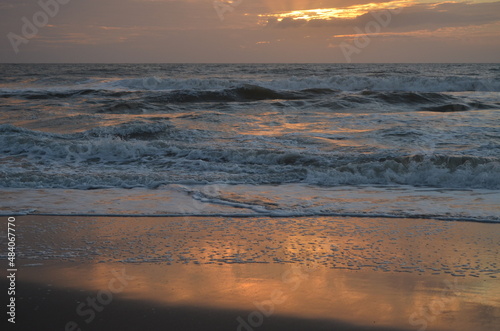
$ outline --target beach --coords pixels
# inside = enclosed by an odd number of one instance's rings
[[[136,330],[140,328],[155,330],[468,330],[493,330],[497,328],[500,314],[498,275],[499,235],[493,231],[495,224],[425,220],[401,219],[320,217],[298,218],[156,217],[100,217],[22,216],[16,218],[18,261],[16,300],[19,308],[15,330],[79,328],[83,330]]]
[[[487,331],[500,329],[499,275],[500,231],[500,139],[497,120],[500,107],[500,72],[498,64],[162,64],[0,64],[0,198],[0,247],[0,256],[7,260],[2,285],[10,300],[4,316],[13,330],[233,330],[238,331],[283,330],[380,330]]]

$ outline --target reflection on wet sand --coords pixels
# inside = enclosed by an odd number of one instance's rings
[[[317,266],[305,267],[282,264],[212,265],[102,264],[68,266],[56,264],[50,266],[25,269],[22,281],[49,284],[62,288],[80,289],[92,292],[106,291],[117,274],[124,274],[129,280],[117,297],[139,302],[148,301],[156,307],[187,307],[223,310],[256,311],[265,316],[277,315],[297,318],[339,321],[356,325],[367,326],[373,325],[406,329],[417,329],[425,324],[429,330],[490,330],[500,314],[500,305],[496,283],[450,277],[394,273],[381,273],[369,271],[336,270]],[[84,301],[84,296],[75,300]]]
[[[495,260],[497,247],[491,245],[497,237],[489,224],[455,223],[451,227],[445,222],[421,221],[419,228],[422,232],[421,236],[416,235],[411,223],[404,220],[308,219],[305,229],[298,220],[286,222],[271,219],[261,220],[250,219],[234,220],[190,218],[186,219],[143,219],[105,218],[96,222],[82,218],[53,222],[46,218],[24,219],[25,240],[39,236],[37,230],[42,225],[48,231],[37,242],[41,253],[52,245],[51,256],[37,256],[42,265],[22,268],[20,282],[39,284],[53,288],[79,290],[95,293],[107,290],[117,273],[124,273],[131,279],[114,297],[135,302],[146,302],[157,308],[189,307],[196,309],[243,312],[231,316],[231,322],[243,321],[265,325],[266,319],[277,316],[319,321],[340,321],[354,325],[417,330],[494,330],[500,315],[500,288],[496,279]],[[433,272],[431,265],[439,262],[439,272]],[[74,301],[83,301],[87,296],[83,295]],[[21,264],[33,264],[33,258]],[[298,227],[292,232],[289,226]]]

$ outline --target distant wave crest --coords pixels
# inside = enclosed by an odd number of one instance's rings
[[[141,90],[221,90],[241,87],[251,85],[273,90],[292,91],[299,91],[307,89],[327,89],[345,91],[360,91],[364,90],[381,91],[405,91],[428,92],[451,92],[472,91],[495,92],[500,91],[500,79],[489,79],[457,76],[439,77],[393,76],[376,77],[372,76],[358,76],[334,75],[330,77],[294,77],[264,81],[208,78],[204,79],[180,79],[149,77],[132,79],[124,79],[106,83],[101,87],[110,88],[121,88]]]

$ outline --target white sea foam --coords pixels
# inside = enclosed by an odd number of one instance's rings
[[[57,190],[121,189],[130,188],[150,190],[154,196],[159,188],[174,184],[237,184],[246,187],[253,185],[263,190],[265,185],[309,185],[318,189],[334,190],[339,187],[375,185],[452,190],[488,190],[495,195],[500,189],[500,137],[497,124],[500,105],[500,82],[497,65],[217,65],[210,66],[182,65],[137,66],[80,66],[77,75],[72,67],[27,65],[14,68],[9,77],[0,78],[0,186],[2,190],[28,189]],[[333,207],[309,196],[302,197],[311,205],[305,206],[300,200],[284,205],[264,195],[251,200],[221,195],[212,195],[190,188],[189,201],[212,206],[214,213],[234,215],[260,214],[272,216],[289,215],[375,215],[417,217],[421,214],[442,219],[494,219],[495,213],[478,214],[473,206],[478,201],[462,199],[454,206],[465,205],[472,211],[455,212],[448,205],[431,213],[420,207],[409,213],[412,205],[398,202],[405,206],[399,211],[380,200],[381,209],[362,208],[347,202],[347,208]],[[94,209],[100,213],[134,214],[132,209],[113,206],[110,210]],[[33,208],[26,204],[10,212],[30,213]],[[148,214],[138,203],[135,212]],[[203,215],[204,211],[192,210],[183,212]],[[176,214],[167,207],[164,214]],[[163,214],[159,208],[154,214]]]
[[[275,146],[271,148],[265,146],[274,140],[265,139],[253,148],[235,144],[215,144],[203,145],[187,143],[183,139],[202,139],[205,133],[198,131],[184,131],[181,135],[177,129],[165,124],[133,123],[112,127],[104,127],[73,134],[57,134],[38,132],[7,125],[0,126],[0,145],[5,156],[0,166],[0,170],[9,175],[0,177],[0,186],[7,187],[58,188],[133,187],[156,187],[163,184],[197,182],[223,182],[229,184],[305,183],[325,186],[348,185],[407,185],[452,188],[477,188],[500,189],[500,163],[497,157],[430,154],[398,155],[359,153],[355,151],[323,151],[318,149],[302,150]]]
[[[51,190],[9,189],[4,190],[6,198],[0,202],[0,213],[7,214],[105,216],[150,216],[161,217],[195,216],[254,217],[258,216],[277,217],[320,216],[407,218],[422,218],[452,221],[467,221],[500,223],[500,208],[497,202],[500,198],[500,193],[487,190],[454,190],[419,188],[400,186],[385,187],[359,186],[319,187],[300,184],[268,185],[237,185],[213,184],[211,185],[171,185],[163,186],[156,190],[138,188],[130,190],[117,189],[85,190],[50,189]]]

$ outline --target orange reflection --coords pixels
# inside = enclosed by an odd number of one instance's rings
[[[409,318],[414,315],[414,324],[426,317],[432,330],[477,330],[481,323],[493,321],[500,312],[500,291],[494,270],[496,256],[494,243],[498,240],[490,224],[466,223],[457,226],[431,221],[341,218],[237,219],[209,218],[103,218],[98,221],[82,218],[77,221],[65,219],[51,219],[51,224],[58,224],[58,231],[40,238],[36,225],[31,233],[26,233],[24,239],[28,242],[47,240],[52,246],[58,239],[60,248],[51,252],[64,257],[66,252],[88,251],[93,258],[76,264],[54,258],[54,262],[42,261],[45,265],[32,268],[25,267],[20,275],[22,280],[59,287],[95,291],[106,290],[118,271],[132,277],[116,298],[151,302],[160,307],[195,307],[252,311],[278,294],[280,301],[274,305],[274,314],[309,319],[340,321],[352,324],[410,328]],[[441,269],[438,274],[431,273],[436,265]],[[452,272],[463,273],[461,277],[452,276]],[[236,262],[240,257],[248,263]],[[467,276],[481,272],[476,278]],[[22,228],[30,229],[27,221]],[[430,307],[434,312],[424,312]],[[38,219],[42,224],[48,220]]]
[[[484,283],[468,280],[456,281],[450,278],[422,276],[412,274],[382,273],[362,271],[338,270],[314,266],[310,268],[282,264],[258,265],[213,265],[209,266],[137,264],[96,264],[88,266],[69,267],[60,265],[37,269],[36,282],[55,284],[59,287],[66,287],[97,292],[108,289],[111,280],[122,273],[131,278],[121,292],[115,295],[116,300],[147,300],[161,307],[197,307],[227,310],[257,311],[260,304],[270,302],[275,295],[279,297],[273,308],[273,314],[308,319],[335,320],[358,325],[374,325],[405,329],[410,328],[409,317],[414,316],[415,322],[428,315],[431,330],[476,330],[479,314],[484,313],[483,319],[491,319],[500,311],[500,307],[494,290],[488,293],[484,291]],[[433,306],[440,307],[440,311],[424,313],[420,312]]]

